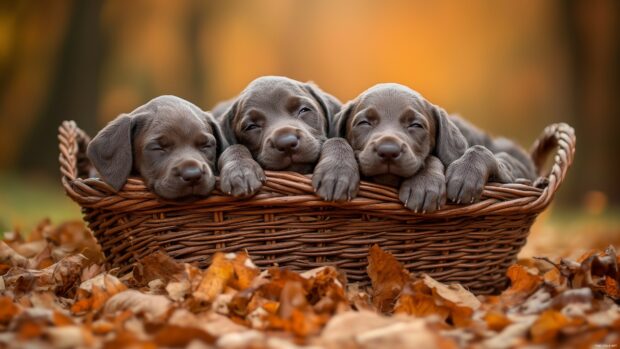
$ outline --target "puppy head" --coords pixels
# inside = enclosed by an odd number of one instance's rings
[[[354,149],[363,175],[388,184],[395,184],[404,178],[411,177],[423,167],[426,158],[431,154],[437,156],[446,166],[463,154],[467,146],[467,142],[458,129],[451,121],[444,110],[430,103],[418,93],[404,86],[397,84],[378,84],[366,91],[343,107],[342,111],[336,115],[330,131],[331,135],[346,138]]]
[[[306,173],[311,172],[319,157],[322,144],[326,138],[329,122],[340,108],[340,102],[334,97],[327,94],[311,83],[303,83],[284,77],[267,76],[256,79],[232,102],[228,108],[218,119],[229,141],[245,145],[263,168],[271,170],[288,170]]]
[[[163,198],[172,199],[196,195],[201,196],[207,195],[214,187],[215,180],[213,170],[216,158],[226,144],[218,126],[210,115],[189,102],[175,96],[162,96],[154,99],[130,113],[121,115],[111,122],[95,136],[88,146],[87,154],[104,181],[110,184],[115,190],[120,190],[132,172],[141,175],[149,188]]]

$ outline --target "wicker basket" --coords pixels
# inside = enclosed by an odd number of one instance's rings
[[[267,183],[257,195],[250,199],[243,200],[225,196],[216,191],[208,198],[189,203],[164,201],[148,191],[140,178],[130,178],[122,190],[116,193],[105,183],[95,178],[87,178],[87,161],[83,153],[90,138],[72,122],[64,122],[59,129],[62,182],[67,194],[82,207],[83,214],[105,253],[107,265],[129,271],[134,262],[160,249],[181,262],[196,262],[204,268],[213,252],[246,250],[258,266],[265,267],[275,265],[300,270],[331,264],[346,272],[349,281],[369,282],[366,272],[368,248],[374,243],[391,252],[412,272],[425,272],[442,282],[458,282],[479,294],[497,293],[506,286],[505,272],[525,243],[530,228],[536,217],[551,201],[573,159],[575,147],[574,130],[566,124],[555,124],[547,127],[532,148],[532,156],[539,169],[550,153],[555,150],[554,163],[541,188],[520,184],[487,184],[480,202],[469,205],[450,205],[432,214],[416,214],[402,207],[395,189],[363,181],[357,198],[347,203],[324,202],[314,194],[309,176],[288,172],[267,172]]]

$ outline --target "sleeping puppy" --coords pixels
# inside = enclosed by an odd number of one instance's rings
[[[265,76],[252,81],[240,95],[233,100],[219,104],[212,110],[227,139],[233,145],[224,151],[218,163],[220,174],[221,190],[236,196],[244,196],[254,194],[260,188],[265,179],[262,169],[292,171],[303,173],[313,173],[313,186],[318,195],[328,201],[337,201],[350,199],[356,195],[359,184],[359,169],[352,150],[345,140],[340,138],[327,139],[328,128],[331,120],[341,107],[340,102],[334,97],[322,91],[315,84],[299,82],[285,77]]]
[[[378,183],[399,187],[399,197],[406,207],[415,211],[430,212],[438,209],[446,203],[446,196],[456,203],[468,203],[479,199],[488,180],[506,183],[512,182],[518,177],[533,179],[535,175],[534,167],[528,156],[514,144],[504,139],[494,140],[462,119],[450,116],[441,108],[430,103],[418,93],[402,85],[389,83],[375,85],[347,104],[335,118],[333,129],[336,136],[345,137],[353,148],[363,176]]]
[[[193,196],[207,196],[215,185],[214,167],[217,156],[227,145],[218,125],[209,113],[203,111],[190,102],[174,96],[160,96],[139,107],[130,113],[120,115],[97,134],[89,144],[87,150],[88,157],[99,173],[102,179],[117,191],[122,188],[130,174],[141,175],[149,189],[163,198],[170,199]]]

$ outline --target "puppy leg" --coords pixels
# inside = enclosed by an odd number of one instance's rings
[[[521,178],[533,181],[537,178],[536,168],[531,158],[522,148],[512,141],[508,139],[499,137],[501,138],[494,139],[491,145],[491,149],[496,156],[504,161],[510,167],[515,178]]]
[[[339,201],[350,200],[357,195],[360,180],[359,169],[353,150],[344,138],[330,138],[323,144],[320,157],[313,174],[312,182],[315,192],[322,198],[327,201]]]
[[[485,185],[490,179],[497,182],[504,183],[509,183],[514,182],[514,177],[511,172],[511,168],[510,163],[506,162],[503,155],[499,158],[484,146],[476,145],[471,147],[458,159],[450,164],[446,170],[447,190],[447,194],[449,199],[457,203],[471,203],[480,199]]]
[[[444,173],[444,167],[441,161],[437,157],[429,155],[425,162],[425,166],[413,176],[402,182],[399,191],[399,197],[406,207],[416,212],[432,212],[441,208],[446,203],[446,183]]]
[[[266,179],[264,172],[260,165],[253,159],[249,151],[245,146],[237,144],[228,147],[220,156],[218,162],[218,166],[220,173],[220,188],[222,192],[238,197],[250,196],[256,193],[262,186]]]

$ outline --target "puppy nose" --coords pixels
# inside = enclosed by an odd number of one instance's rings
[[[401,155],[402,151],[400,146],[396,142],[386,141],[388,142],[383,142],[379,144],[376,148],[377,155],[381,158],[385,160],[395,160]]]
[[[299,145],[299,137],[295,133],[291,132],[290,133],[286,133],[275,136],[274,143],[278,150],[284,152],[291,152],[297,149]]]
[[[195,183],[201,180],[203,175],[203,172],[201,168],[197,166],[193,165],[188,165],[190,166],[185,166],[181,167],[180,171],[180,175],[183,180],[189,183]]]

